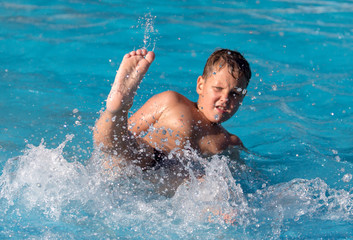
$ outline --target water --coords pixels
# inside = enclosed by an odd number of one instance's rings
[[[352,1],[186,1],[91,1],[15,1],[1,1],[0,56],[0,111],[0,170],[0,238],[61,239],[325,239],[351,239],[353,216],[353,144],[352,81],[353,71],[351,64],[353,46],[352,35],[353,5]],[[203,183],[193,179],[190,183],[180,186],[173,197],[167,197],[156,193],[156,186],[144,180],[138,169],[131,169],[117,178],[101,169],[100,162],[104,157],[93,151],[92,128],[103,106],[122,56],[128,51],[144,46],[155,51],[156,59],[142,83],[132,110],[137,110],[151,95],[167,90],[176,90],[196,102],[195,82],[209,54],[218,46],[240,50],[251,63],[253,74],[244,103],[236,115],[224,125],[229,131],[238,135],[251,152],[240,154],[246,165],[238,165],[226,157],[218,156],[205,160],[191,152],[193,159],[204,165],[205,175]]]

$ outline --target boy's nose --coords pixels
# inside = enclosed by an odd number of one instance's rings
[[[229,98],[228,94],[222,94],[221,98],[222,102],[228,102]]]

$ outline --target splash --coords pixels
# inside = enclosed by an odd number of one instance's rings
[[[53,219],[59,219],[67,204],[71,202],[78,201],[82,205],[86,204],[92,198],[89,196],[95,185],[90,178],[89,174],[83,165],[78,162],[69,162],[64,159],[63,154],[63,150],[68,141],[72,140],[73,135],[67,135],[66,140],[54,149],[47,149],[43,139],[39,146],[28,145],[28,149],[25,150],[23,155],[15,158],[9,159],[4,168],[2,176],[0,178],[1,188],[0,199],[7,199],[7,206],[5,212],[13,205],[19,206],[23,206],[30,211],[34,209],[40,210],[45,215]]]
[[[158,30],[154,27],[156,16],[152,16],[151,13],[146,13],[144,16],[139,18],[138,21],[139,25],[137,26],[141,28],[144,30],[144,35],[143,44],[144,42],[143,48],[147,49],[151,49],[151,47],[153,52],[154,50],[156,45],[157,39]]]
[[[201,219],[210,223],[216,223],[220,224],[224,227],[235,226],[240,226],[244,228],[248,225],[252,216],[252,211],[249,207],[241,186],[233,176],[228,166],[229,160],[225,157],[214,156],[208,161],[197,156],[195,156],[195,152],[189,152],[189,158],[192,153],[194,162],[198,160],[200,165],[204,168],[204,173],[202,177],[196,177],[195,171],[190,168],[189,169],[192,180],[188,183],[180,186],[173,198],[173,202],[178,208],[178,212],[187,217],[190,222]]]
[[[163,187],[170,188],[174,169],[159,169],[148,174],[136,169],[122,172],[117,175],[109,175],[102,169],[102,161],[106,161],[106,156],[99,152],[92,153],[92,157],[86,161],[69,161],[65,159],[65,146],[74,136],[68,134],[64,142],[54,149],[47,147],[43,140],[39,146],[28,145],[22,156],[7,160],[0,178],[0,208],[4,214],[0,216],[0,221],[4,224],[0,230],[0,235],[14,227],[12,223],[16,222],[17,232],[27,232],[38,226],[37,231],[41,233],[40,237],[69,238],[118,238],[124,236],[132,236],[137,239],[144,239],[147,235],[154,239],[174,239],[187,238],[191,235],[204,239],[220,239],[220,234],[227,240],[235,237],[256,239],[267,238],[280,238],[289,220],[298,223],[307,218],[317,221],[340,220],[353,221],[353,193],[342,190],[331,189],[322,179],[296,179],[289,182],[261,188],[250,193],[244,190],[244,178],[252,187],[255,182],[248,180],[257,177],[249,174],[249,169],[245,166],[233,169],[234,160],[224,156],[215,156],[209,159],[204,158],[190,148],[183,153],[190,160],[183,163],[191,179],[182,183],[169,198],[158,192]],[[217,229],[223,229],[220,233]]]
[[[276,239],[281,237],[281,234],[286,231],[285,227],[288,222],[294,222],[299,225],[306,222],[311,221],[327,223],[329,221],[333,221],[338,220],[351,222],[353,219],[353,193],[342,190],[338,190],[331,188],[320,178],[310,180],[304,179],[294,179],[288,182],[270,186],[264,189],[256,191],[256,193],[249,195],[249,201],[253,207],[256,214],[257,223],[254,225],[257,227],[251,226],[252,230],[257,231],[256,229],[271,227],[268,234],[272,236]],[[325,236],[325,230],[320,233]]]

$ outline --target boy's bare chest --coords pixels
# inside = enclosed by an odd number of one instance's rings
[[[230,144],[230,135],[223,130],[215,131],[213,131],[209,129],[203,129],[203,130],[198,133],[200,134],[195,134],[194,141],[197,146],[202,154],[209,155],[213,155],[221,152],[228,148]]]

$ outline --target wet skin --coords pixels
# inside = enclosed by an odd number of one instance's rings
[[[245,95],[243,91],[247,85],[245,79],[236,73],[230,74],[227,66],[220,69],[214,69],[214,73],[204,79],[201,75],[198,79],[196,90],[199,96],[197,103],[191,101],[179,93],[172,91],[168,91],[155,95],[150,99],[134,114],[128,119],[128,111],[131,107],[138,86],[154,59],[154,53],[143,50],[136,50],[125,55],[117,73],[114,84],[108,97],[106,109],[102,114],[95,127],[94,136],[95,141],[104,151],[116,155],[117,160],[121,157],[138,165],[144,167],[152,166],[155,160],[152,152],[156,149],[166,154],[173,152],[183,153],[180,150],[190,147],[194,149],[204,156],[208,156],[222,152],[234,146],[242,146],[241,140],[235,135],[231,134],[222,127],[221,123],[232,117],[239,107]]]

